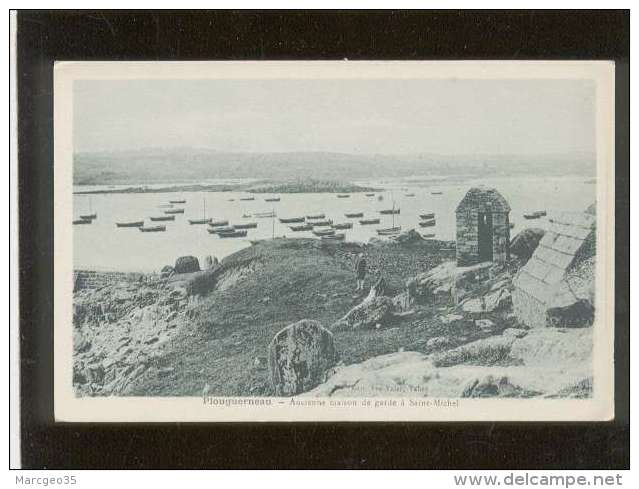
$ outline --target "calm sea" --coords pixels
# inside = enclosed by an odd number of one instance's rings
[[[201,259],[209,254],[220,259],[249,245],[249,240],[276,236],[299,237],[313,237],[312,232],[294,232],[276,219],[241,216],[274,210],[278,217],[290,217],[322,213],[335,222],[353,221],[353,228],[345,231],[347,240],[364,242],[377,235],[376,229],[393,225],[392,217],[378,214],[380,210],[391,208],[394,200],[401,213],[395,217],[395,224],[406,230],[413,228],[424,233],[435,233],[437,239],[453,240],[455,236],[455,208],[470,186],[482,184],[498,188],[513,208],[509,219],[515,223],[512,236],[525,227],[546,227],[546,218],[528,221],[522,215],[535,210],[560,211],[582,211],[595,200],[596,185],[585,183],[584,177],[562,177],[558,178],[534,178],[470,180],[465,183],[446,184],[445,180],[435,186],[404,181],[362,182],[384,190],[369,198],[363,193],[354,193],[343,199],[333,194],[280,194],[281,202],[264,202],[271,195],[255,194],[253,201],[241,201],[248,194],[233,192],[202,192],[74,195],[74,218],[92,211],[99,215],[91,225],[74,225],[74,268],[80,269],[135,271],[156,271],[183,255],[194,255]],[[207,232],[205,225],[190,225],[186,219],[202,218],[205,205],[207,217],[229,220],[231,224],[250,221],[258,222],[257,229],[249,229],[246,238],[220,238]],[[163,215],[165,210],[157,206],[177,199],[185,199],[187,203],[174,205],[185,209],[185,213],[176,215],[176,221],[156,224],[166,224],[166,232],[144,233],[135,228],[116,228],[116,221],[145,220],[145,225],[150,225],[149,217]],[[364,212],[365,217],[381,217],[380,225],[361,226],[357,219],[348,219],[343,215],[349,212]],[[436,213],[437,225],[431,228],[419,228],[419,213]],[[75,187],[76,192],[89,187]],[[443,192],[435,196],[431,192]]]

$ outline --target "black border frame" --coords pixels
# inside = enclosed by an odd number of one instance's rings
[[[567,469],[629,469],[629,63],[630,11],[398,11],[17,11],[18,142],[21,440],[22,467],[30,469],[149,468],[290,468]],[[604,423],[407,423],[75,424],[53,423],[53,106],[52,69],[54,60],[272,60],[344,59],[609,59],[615,61],[616,184],[615,421]]]

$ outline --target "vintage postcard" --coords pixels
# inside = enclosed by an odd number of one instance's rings
[[[55,414],[59,421],[562,421],[607,420],[614,416],[614,64],[609,62],[344,62],[58,62],[55,67]]]

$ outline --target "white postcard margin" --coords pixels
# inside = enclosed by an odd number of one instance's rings
[[[170,422],[395,421],[605,421],[614,417],[614,243],[615,235],[614,182],[614,63],[610,61],[360,61],[197,62],[59,62],[54,67],[54,406],[56,422]],[[73,133],[73,84],[75,80],[171,79],[452,79],[591,79],[596,84],[597,210],[596,311],[593,327],[593,365],[594,391],[591,399],[436,399],[378,397],[343,399],[217,397],[204,399],[200,397],[76,397],[72,387],[73,341],[73,241],[72,237]],[[415,406],[411,401],[429,401],[424,405]]]

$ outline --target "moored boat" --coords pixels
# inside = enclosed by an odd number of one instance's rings
[[[263,212],[255,213],[254,212],[253,217],[260,218],[272,218],[276,216],[275,212],[271,211],[267,212]]]
[[[362,225],[367,225],[378,224],[380,223],[380,219],[378,218],[371,218],[367,219],[363,219],[359,220],[359,223]]]
[[[145,224],[143,220],[141,221],[119,222],[116,222],[116,226],[121,228],[126,227],[141,227]]]
[[[370,197],[376,196],[375,195],[375,193],[366,193],[365,196]]]
[[[400,210],[399,208],[395,209],[394,208],[392,209],[384,209],[379,211],[379,213],[385,215],[400,214]]]
[[[329,219],[327,220],[321,220],[315,221],[308,223],[310,224],[314,227],[316,227],[331,226],[333,223],[333,221]]]
[[[436,220],[434,219],[429,219],[431,220],[427,220],[419,222],[419,226],[422,227],[434,227],[436,224]]]
[[[364,213],[362,212],[353,212],[349,213],[346,213],[344,214],[346,218],[360,218],[364,216]]]
[[[186,203],[186,201],[185,199],[182,199],[178,200],[169,200],[169,203],[174,204],[182,204]]]
[[[254,201],[255,199],[255,197],[251,196],[249,197],[243,197],[238,200],[242,201]]]
[[[255,222],[248,222],[246,223],[241,223],[233,224],[233,227],[236,229],[246,229],[257,228],[258,224]]]
[[[73,220],[73,225],[91,224],[93,220],[89,219],[84,219],[80,218],[80,219]]]
[[[308,215],[307,214],[306,219],[321,219],[325,218],[325,214],[323,213],[319,213],[321,214]]]
[[[166,231],[166,226],[164,225],[156,225],[158,226],[139,227],[138,229],[142,232],[162,232]]]
[[[320,236],[321,241],[329,241],[327,242],[336,241],[344,241],[345,237],[345,233],[339,233],[332,235]]]
[[[332,228],[326,228],[324,229],[315,229],[311,232],[315,235],[319,237],[324,236],[334,235],[336,231]]]
[[[293,225],[289,226],[290,229],[295,232],[304,231],[309,231],[313,229],[313,225],[311,224],[304,223],[304,224]]]
[[[164,211],[165,214],[170,214],[168,215],[177,214],[184,214],[184,209],[182,208],[180,209],[169,209]]]
[[[401,226],[397,226],[395,227],[386,228],[378,229],[376,230],[377,234],[383,236],[399,234],[401,230]]]
[[[175,206],[172,204],[161,204],[157,206],[159,207],[157,208],[172,208]]]
[[[165,216],[158,216],[150,217],[150,220],[153,221],[173,221],[175,220],[175,216],[173,215],[167,215]]]
[[[211,227],[217,227],[228,226],[229,222],[228,220],[218,220],[214,221],[212,219],[210,223],[207,224]]]
[[[525,214],[522,216],[526,219],[537,219],[541,217],[543,217],[547,215],[547,212],[545,211],[536,211],[531,213]]]
[[[337,194],[337,198],[349,198],[350,196],[350,194]]]
[[[345,223],[334,223],[332,227],[337,230],[346,229],[350,229],[353,227],[353,223],[351,222],[347,222]]]
[[[247,235],[247,231],[245,230],[236,230],[232,231],[225,231],[219,232],[217,233],[220,238],[227,238],[246,237]]]
[[[421,214],[419,215],[420,219],[427,220],[436,218],[435,217],[435,213],[424,213],[426,214]]]
[[[91,213],[93,214],[81,215],[80,214],[80,219],[89,220],[93,220],[97,218],[97,213]]]
[[[272,197],[268,198],[264,198],[265,202],[278,202],[280,201],[280,197]]]
[[[210,218],[204,218],[200,219],[188,219],[189,224],[193,225],[206,224],[212,222],[212,219]]]
[[[285,224],[290,223],[300,223],[305,221],[305,217],[292,217],[288,218],[279,218],[280,222]]]
[[[436,234],[434,233],[427,233],[420,235],[425,239],[430,239],[435,238]]]
[[[431,195],[441,195],[444,193],[441,191],[435,191],[431,192]]]
[[[213,227],[209,226],[207,229],[208,233],[213,234],[217,234],[221,232],[231,232],[236,230],[233,226],[221,226]]]
[[[408,197],[415,197],[415,194],[413,193],[406,193],[405,196]]]

